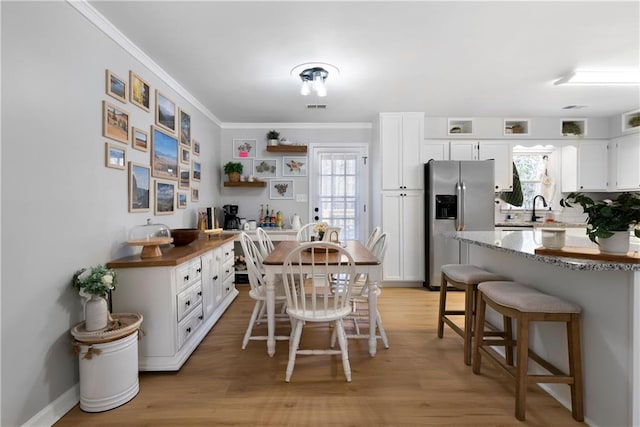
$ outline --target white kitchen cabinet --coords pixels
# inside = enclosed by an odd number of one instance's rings
[[[427,163],[430,159],[437,160],[449,160],[449,141],[428,140],[423,142],[420,150],[421,156],[421,164]]]
[[[562,148],[562,168],[561,173],[562,181],[561,188],[562,192],[589,191],[607,191],[608,179],[608,154],[607,141],[597,140],[592,140],[588,141],[580,141],[578,144],[566,146]]]
[[[610,140],[610,154],[613,159],[614,168],[610,177],[615,180],[611,188],[614,191],[640,191],[640,133],[635,133]]]
[[[424,278],[424,259],[423,255],[424,237],[424,193],[419,190],[408,191],[382,191],[382,229],[389,234],[388,244],[383,267],[383,281],[415,281],[422,282]]]
[[[504,141],[480,141],[478,145],[478,160],[483,160],[494,159],[495,191],[512,191],[513,187],[512,144]]]
[[[512,146],[511,142],[503,141],[450,141],[450,156],[451,160],[483,160],[494,159],[495,191],[511,191],[513,188]]]
[[[181,255],[178,259],[163,255],[162,261],[141,260],[137,257],[114,261],[107,264],[111,268],[115,268],[118,276],[118,288],[112,293],[113,311],[121,313],[139,313],[143,315],[142,329],[146,332],[139,342],[138,353],[138,368],[142,371],[174,371],[179,369],[222,315],[238,293],[234,286],[233,257],[233,238],[218,247],[212,246],[210,250],[198,250],[192,257]]]
[[[388,190],[423,189],[423,171],[420,153],[421,145],[424,138],[424,113],[380,113],[380,137],[382,190]]]

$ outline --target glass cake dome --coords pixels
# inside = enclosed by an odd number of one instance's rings
[[[165,241],[171,238],[171,233],[169,227],[163,224],[155,224],[151,223],[151,219],[148,219],[146,224],[133,227],[130,231],[128,237],[128,242],[144,242]]]

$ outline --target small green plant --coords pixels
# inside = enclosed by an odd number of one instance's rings
[[[267,139],[270,140],[278,140],[280,133],[274,130],[270,130],[267,134]]]
[[[636,127],[640,126],[640,115],[636,116],[634,116],[629,119],[628,124],[632,127]]]
[[[243,170],[243,164],[239,162],[229,162],[224,165],[224,173],[228,175],[232,173],[237,173],[242,174]]]
[[[582,131],[578,123],[574,121],[566,121],[562,123],[562,133],[565,134],[581,135]]]

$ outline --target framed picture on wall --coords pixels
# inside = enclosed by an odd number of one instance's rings
[[[193,161],[192,164],[192,180],[195,181],[200,181],[201,179],[201,163],[199,162]]]
[[[253,176],[261,178],[275,178],[277,175],[277,159],[253,159]]]
[[[150,111],[150,85],[138,75],[131,70],[129,74],[130,76],[129,82],[130,86],[130,102],[135,105],[148,112]]]
[[[293,180],[270,180],[269,184],[270,190],[270,199],[281,200],[288,200],[294,198],[294,184]]]
[[[126,82],[108,69],[106,71],[106,93],[110,96],[124,103],[128,102],[127,101],[127,97]]]
[[[233,139],[233,158],[256,158],[256,150],[257,144],[255,139]]]
[[[142,130],[132,126],[132,148],[142,151],[147,152],[149,148],[149,134]]]
[[[187,147],[191,147],[191,116],[181,109],[179,109],[180,123],[180,144]]]
[[[176,193],[175,182],[156,180],[155,183],[155,215],[166,215],[174,213],[176,200]]]
[[[193,141],[193,155],[195,156],[199,156],[200,154],[200,144],[198,141],[194,140]]]
[[[126,165],[126,149],[121,146],[117,146],[113,143],[105,142],[105,166],[111,168],[121,169],[125,169]]]
[[[282,176],[307,176],[307,164],[308,162],[307,157],[295,157],[283,156],[283,163]]]
[[[178,192],[177,196],[178,198],[178,202],[177,204],[179,209],[186,209],[187,205],[187,193],[182,192]]]
[[[183,189],[188,190],[190,186],[190,178],[191,172],[189,168],[181,166],[180,168],[179,183],[178,185],[179,189]]]
[[[199,189],[197,188],[192,188],[191,191],[191,201],[194,202],[198,202],[199,200]]]
[[[129,212],[144,212],[149,211],[150,205],[150,168],[146,165],[133,162],[129,162],[128,179],[128,199]]]
[[[179,152],[178,141],[176,137],[166,132],[159,128],[152,126],[151,137],[152,146],[151,153],[151,157],[152,175],[155,177],[176,180],[178,179],[178,160]]]
[[[127,144],[129,140],[129,114],[125,111],[106,101],[103,101],[103,136]]]
[[[186,164],[190,164],[190,153],[189,149],[182,147],[180,147],[180,162]]]
[[[176,107],[175,103],[160,92],[161,91],[156,90],[156,114],[155,121],[158,126],[174,134],[176,130]]]

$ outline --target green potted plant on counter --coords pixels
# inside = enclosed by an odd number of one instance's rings
[[[224,166],[224,173],[227,175],[230,182],[240,182],[240,177],[243,171],[243,164],[239,162],[233,162],[229,161]]]
[[[586,233],[591,241],[598,244],[602,253],[617,255],[626,255],[629,250],[629,243],[630,231],[633,230],[636,237],[640,237],[640,193],[625,192],[620,194],[615,200],[608,199],[597,202],[580,192],[572,192],[559,201],[562,207],[572,207],[572,203],[579,204],[588,216]]]

